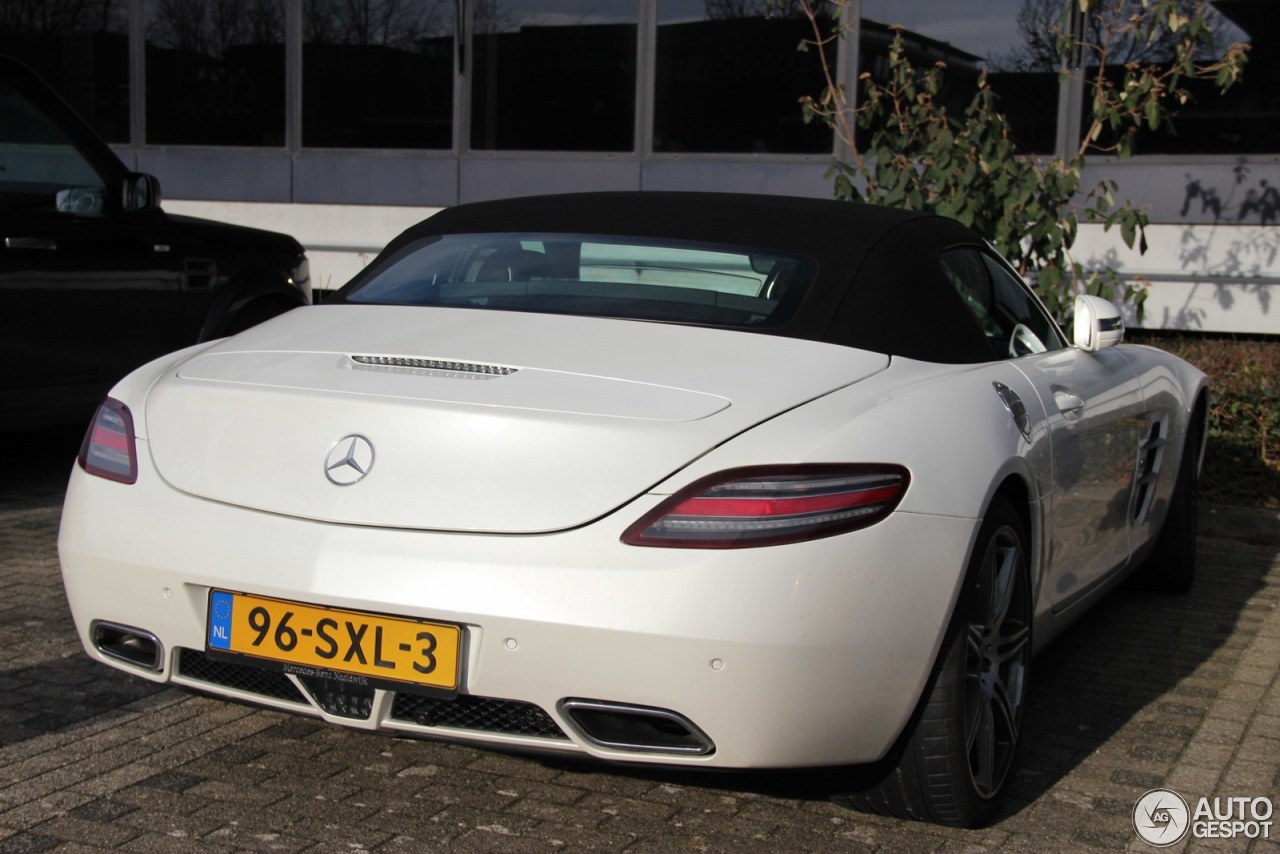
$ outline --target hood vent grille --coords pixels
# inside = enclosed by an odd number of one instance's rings
[[[471,374],[482,376],[506,376],[517,372],[518,368],[489,364],[409,357],[365,355],[353,355],[349,358],[358,365],[369,368],[400,369],[412,371],[428,371]]]

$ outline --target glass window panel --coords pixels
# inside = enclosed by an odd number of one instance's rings
[[[636,3],[617,0],[484,0],[474,6],[473,34],[471,148],[481,150],[634,151],[637,15]]]
[[[303,146],[314,147],[425,149],[452,149],[453,142],[454,35],[457,13],[454,0],[381,0],[357,5],[341,0],[305,0],[303,23]]]
[[[48,117],[42,98],[34,102],[28,93],[0,79],[0,153],[4,154],[0,172],[0,212],[49,210],[72,211],[79,213],[101,213],[106,187],[104,179],[63,129]]]
[[[1280,150],[1280,90],[1274,83],[1280,79],[1280,53],[1271,47],[1280,33],[1280,18],[1276,4],[1251,0],[1216,0],[1210,10],[1216,45],[1205,59],[1218,59],[1233,41],[1251,44],[1243,80],[1223,94],[1212,81],[1190,81],[1187,85],[1193,100],[1179,110],[1173,121],[1173,132],[1140,130],[1134,147],[1137,154],[1230,154],[1275,153]],[[1123,46],[1117,54],[1117,62],[1108,66],[1107,75],[1113,81],[1123,80],[1123,62],[1132,60],[1161,63],[1168,62],[1173,52],[1167,43],[1158,42],[1150,46]],[[1091,105],[1086,97],[1084,127],[1091,123]],[[1091,77],[1097,74],[1097,66],[1086,70]],[[1108,135],[1104,132],[1101,142],[1108,143]]]
[[[350,302],[601,316],[735,327],[769,327],[786,321],[797,308],[817,272],[815,263],[807,257],[753,248],[640,237],[563,234],[496,233],[488,234],[450,234],[410,244],[371,277],[344,290],[340,298]]]
[[[972,97],[979,72],[984,69],[1017,141],[1029,153],[1052,153],[1055,140],[1059,62],[1054,54],[1052,36],[1046,50],[1044,27],[1058,24],[1062,0],[863,0],[860,40],[860,72],[870,72],[878,81],[888,79],[888,47],[893,37],[890,25],[902,25],[909,58],[920,69],[941,61],[947,63],[942,98],[952,116],[961,117]]]
[[[146,55],[147,143],[237,146],[283,146],[285,123],[284,3],[280,0],[146,0]]]
[[[61,94],[108,142],[125,143],[129,141],[129,105],[126,0],[103,0],[90,4],[77,0],[44,0],[44,2],[0,3],[0,52],[17,58],[33,68]]]
[[[1066,345],[1055,325],[1026,286],[989,255],[974,249],[961,248],[944,252],[941,259],[944,273],[955,288],[984,334],[995,358],[1018,357],[1062,348]]]
[[[798,101],[802,95],[819,95],[824,87],[822,70],[815,53],[796,50],[802,39],[812,37],[811,25],[797,10],[784,5],[770,4],[763,0],[660,0],[656,50],[653,150],[659,152],[831,153],[832,133],[822,122],[805,124]]]

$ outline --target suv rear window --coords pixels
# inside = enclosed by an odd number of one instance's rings
[[[589,315],[733,327],[770,326],[787,321],[813,280],[817,264],[803,256],[730,246],[646,238],[569,234],[507,233],[442,235],[408,246],[341,295],[347,302],[452,307]]]

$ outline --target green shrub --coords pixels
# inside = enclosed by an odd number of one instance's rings
[[[1133,340],[1166,349],[1198,367],[1208,375],[1211,387],[1209,436],[1201,494],[1211,502],[1280,507],[1280,342],[1254,339],[1134,333]]]
[[[1189,84],[1211,81],[1222,92],[1242,78],[1249,46],[1243,43],[1224,45],[1214,26],[1216,12],[1209,0],[1086,0],[1056,4],[1063,14],[1048,34],[1050,65],[1062,68],[1062,80],[1080,77],[1087,104],[1084,132],[1075,149],[1050,157],[1030,156],[1021,149],[984,71],[977,76],[975,95],[961,111],[949,110],[943,93],[956,86],[946,64],[909,45],[906,29],[894,25],[885,70],[861,72],[857,92],[848,92],[838,79],[833,47],[843,39],[856,44],[859,34],[858,5],[849,0],[766,0],[773,14],[806,17],[812,34],[799,47],[815,53],[826,85],[821,94],[800,97],[805,122],[819,121],[830,127],[838,144],[828,172],[836,198],[932,212],[956,219],[982,233],[1034,286],[1050,312],[1060,319],[1068,318],[1076,295],[1083,292],[1133,303],[1141,320],[1146,291],[1111,268],[1090,271],[1073,252],[1080,223],[1095,223],[1117,231],[1128,248],[1146,252],[1146,208],[1117,196],[1119,184],[1108,178],[1091,187],[1084,183],[1086,158],[1096,155],[1132,156],[1141,133],[1169,133],[1177,111],[1191,100]],[[1131,53],[1136,43],[1154,47],[1151,53]],[[1112,75],[1123,68],[1123,80],[1118,86]]]

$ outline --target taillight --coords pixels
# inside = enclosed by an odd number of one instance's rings
[[[137,479],[137,460],[135,435],[133,421],[128,406],[108,397],[99,407],[87,432],[78,457],[79,463],[86,472],[105,478],[127,484],[135,483]]]
[[[625,531],[622,542],[639,546],[727,549],[781,544],[825,537],[872,525],[888,516],[900,502],[910,480],[907,470],[901,466],[860,464],[768,466],[733,469],[703,478],[668,498]]]

